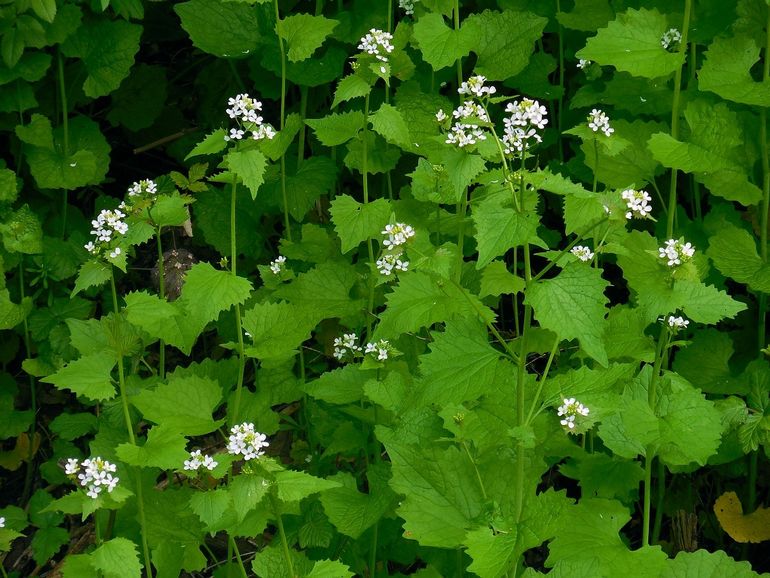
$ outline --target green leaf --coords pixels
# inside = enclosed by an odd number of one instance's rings
[[[182,434],[167,426],[153,426],[148,433],[146,443],[140,446],[129,443],[123,443],[117,447],[116,452],[119,459],[129,465],[141,467],[155,467],[170,470],[178,469],[182,466],[185,459],[189,457],[186,447],[187,440]]]
[[[301,274],[293,281],[280,287],[275,293],[277,297],[285,299],[296,305],[301,305],[305,310],[312,313],[317,321],[327,318],[336,317],[344,317],[358,314],[363,304],[360,299],[352,299],[350,294],[351,290],[358,280],[358,275],[350,265],[330,262],[320,264],[306,273]]]
[[[459,202],[466,189],[474,180],[477,176],[485,170],[486,166],[484,159],[480,155],[474,154],[470,154],[460,149],[453,147],[448,147],[443,151],[442,160],[450,182],[454,187],[455,196],[453,202]]]
[[[431,65],[434,71],[454,65],[456,61],[466,56],[474,46],[477,30],[473,22],[469,25],[467,20],[458,32],[446,25],[442,16],[436,13],[427,13],[420,17],[413,27],[413,35],[422,53],[424,61]]]
[[[559,471],[565,476],[579,481],[582,495],[601,498],[617,499],[624,503],[632,503],[638,496],[639,483],[644,479],[644,470],[639,463],[600,453],[583,455],[573,458],[559,467]]]
[[[5,168],[0,168],[0,202],[8,203],[12,203],[18,198],[18,187],[16,175],[13,171]]]
[[[224,157],[229,169],[237,174],[243,184],[248,188],[251,193],[252,199],[256,200],[257,195],[259,188],[264,182],[264,174],[267,164],[267,159],[260,151],[254,149],[243,151],[234,151],[229,153]]]
[[[288,51],[287,55],[290,62],[295,62],[307,59],[319,48],[339,23],[339,21],[326,18],[320,15],[300,14],[294,14],[281,20],[277,27],[279,35],[287,42]]]
[[[536,41],[541,38],[548,19],[526,11],[507,10],[500,12],[486,10],[482,13],[469,16],[465,21],[465,26],[472,26],[476,36],[473,40],[473,49],[479,57],[474,71],[493,80],[504,80],[519,73],[527,66]]]
[[[68,556],[63,560],[62,571],[63,578],[99,578],[99,574],[95,568],[91,565],[91,556],[88,554],[73,554]]]
[[[28,298],[20,304],[16,304],[11,301],[8,289],[0,289],[0,329],[12,329],[21,323],[28,315],[32,308],[32,301]]]
[[[496,297],[505,294],[515,294],[523,291],[525,287],[525,283],[523,279],[511,273],[504,262],[500,261],[493,261],[484,268],[482,272],[480,297],[492,296]]]
[[[359,245],[363,241],[379,237],[381,232],[388,223],[391,213],[390,203],[384,199],[377,199],[366,204],[359,203],[349,195],[339,195],[331,203],[330,211],[336,232],[340,239],[342,252],[346,253]]]
[[[306,340],[310,338],[310,334],[316,323],[314,315],[301,307],[282,302],[257,304],[245,313],[243,319],[243,329],[249,332],[251,344],[246,346],[245,354],[264,360],[273,358],[280,359],[287,359],[294,356],[298,347]]]
[[[50,430],[64,440],[73,440],[97,431],[97,420],[96,416],[90,413],[62,413],[55,418],[49,425]]]
[[[698,73],[698,84],[699,90],[714,92],[721,97],[731,101],[749,105],[766,107],[770,106],[770,81],[757,82],[751,77],[750,70],[759,61],[760,48],[749,36],[739,35],[730,38],[717,37],[704,54],[705,60]]]
[[[161,114],[166,101],[167,93],[167,83],[165,67],[155,65],[139,64],[134,68],[129,76],[112,95],[112,106],[108,113],[107,117],[112,124],[121,124],[133,132],[148,128],[156,121]]]
[[[187,160],[195,156],[215,154],[219,153],[227,147],[227,141],[225,141],[226,131],[222,128],[215,130],[209,134],[188,153],[184,160]]]
[[[125,296],[126,307],[124,310],[128,321],[158,339],[162,339],[168,344],[177,347],[185,354],[189,354],[197,338],[209,320],[192,315],[178,302],[169,302],[156,296],[143,291],[130,293]]]
[[[349,567],[339,561],[335,560],[334,561],[326,559],[315,562],[315,563],[310,573],[306,574],[306,578],[353,578],[354,573],[350,571]]]
[[[91,562],[94,568],[102,572],[105,578],[140,578],[142,566],[139,560],[136,544],[125,538],[118,537],[104,543],[90,554]]]
[[[207,262],[195,264],[187,273],[181,295],[181,299],[187,311],[206,322],[216,320],[221,312],[229,309],[236,304],[242,304],[249,297],[252,287],[251,282],[244,278],[233,275],[229,272],[215,269]]]
[[[31,0],[31,6],[36,15],[41,19],[50,23],[54,21],[57,9],[55,0]]]
[[[277,486],[277,494],[279,499],[284,502],[298,502],[307,497],[313,494],[336,488],[340,486],[339,482],[316,477],[301,471],[285,470],[275,473],[275,482]]]
[[[335,108],[341,103],[356,98],[365,96],[371,92],[371,86],[364,78],[357,74],[351,74],[341,79],[337,86],[331,109]]]
[[[24,204],[17,210],[7,215],[4,222],[0,223],[0,233],[2,237],[3,245],[7,251],[28,254],[42,253],[42,226],[36,213],[32,211],[28,205]]]
[[[346,404],[361,401],[363,394],[363,385],[367,378],[375,377],[373,371],[369,370],[362,371],[360,367],[354,364],[344,365],[344,367],[325,372],[317,379],[309,381],[302,386],[302,390],[312,397],[333,404]]]
[[[576,30],[587,32],[593,32],[606,26],[609,21],[614,18],[614,12],[607,0],[576,0],[574,8],[569,12],[558,12],[556,16],[559,23],[566,28]]]
[[[341,482],[341,486],[326,491],[319,498],[329,519],[341,533],[354,539],[358,539],[365,531],[379,521],[390,507],[394,499],[395,495],[387,484],[387,473],[383,467],[374,465],[367,470],[370,492],[366,493],[358,492],[355,480],[350,474],[340,472],[332,478]]]
[[[656,9],[648,10],[644,8],[637,10],[630,8],[625,12],[621,13],[595,36],[588,39],[585,47],[576,53],[576,57],[593,61],[603,66],[608,65],[614,66],[617,70],[628,72],[633,75],[648,78],[655,78],[671,74],[681,66],[684,60],[684,52],[669,53],[661,45],[661,37],[669,28],[666,16],[659,13]]]
[[[76,395],[81,395],[93,401],[100,401],[110,399],[115,396],[115,388],[111,377],[111,373],[117,361],[114,356],[105,352],[83,356],[69,363],[54,374],[44,378],[40,381],[53,384],[60,389],[69,389]]]
[[[342,113],[333,113],[322,118],[318,119],[306,119],[305,123],[313,129],[316,137],[322,144],[329,147],[341,145],[357,135],[363,126],[364,120],[363,112],[355,110]]]
[[[254,8],[244,3],[232,2],[210,2],[206,0],[192,0],[173,6],[181,20],[181,26],[189,35],[193,45],[205,52],[221,57],[242,58],[256,49],[260,40],[260,29],[258,13]]]
[[[558,530],[554,539],[549,545],[549,555],[545,565],[550,568],[558,561],[568,561],[572,563],[592,563],[597,565],[590,576],[619,576],[627,573],[629,568],[634,568],[634,576],[640,578],[655,578],[661,575],[665,567],[667,556],[659,546],[642,548],[631,552],[619,535],[619,531],[630,519],[627,508],[617,501],[594,498],[583,498],[578,505],[567,510],[561,518]]]
[[[410,148],[411,143],[408,126],[400,112],[394,107],[384,102],[378,110],[371,115],[369,119],[375,132],[381,135],[387,142],[395,144],[403,148]]]
[[[69,37],[60,47],[66,56],[81,58],[88,73],[83,88],[86,95],[93,98],[107,95],[117,89],[128,75],[139,47],[139,42],[142,32],[142,27],[122,20],[102,20],[86,21],[79,29],[77,33]]]
[[[197,492],[191,497],[190,502],[191,509],[199,518],[211,531],[219,528],[232,505],[230,495],[227,488],[218,488],[202,492]]]
[[[211,379],[194,375],[184,376],[169,375],[168,384],[161,384],[154,390],[145,389],[132,398],[133,405],[142,412],[145,419],[186,435],[201,435],[213,431],[221,424],[221,420],[215,421],[211,416],[222,400],[222,390],[218,383]]]
[[[187,209],[187,205],[191,200],[187,197],[183,197],[176,191],[172,194],[158,195],[150,212],[150,215],[155,226],[162,227],[168,227],[181,226],[185,221],[189,219],[189,214]]]
[[[755,238],[748,231],[739,228],[729,223],[722,223],[714,236],[709,237],[709,247],[706,254],[712,259],[717,269],[724,275],[731,278],[740,283],[747,284],[751,290],[757,292],[770,293],[770,266],[764,263],[758,254]]]
[[[443,332],[431,331],[430,353],[420,356],[420,372],[423,376],[419,383],[418,401],[425,404],[435,404],[440,406],[474,400],[494,388],[498,381],[510,378],[510,368],[500,362],[500,353],[489,344],[486,326],[476,320],[462,318],[448,321]]]
[[[63,545],[70,541],[70,534],[67,529],[59,527],[42,527],[36,531],[32,539],[31,544],[34,560],[39,564],[45,564],[49,559],[53,558]]]
[[[607,354],[602,340],[608,301],[604,293],[609,283],[602,278],[600,270],[589,267],[582,263],[575,263],[566,267],[554,278],[537,282],[527,289],[525,301],[533,306],[536,318],[541,326],[554,332],[562,339],[577,339],[585,352],[605,367],[608,362]]]
[[[375,339],[387,336],[396,336],[403,333],[416,332],[423,327],[429,327],[435,323],[448,320],[455,316],[481,317],[485,322],[491,322],[495,317],[494,311],[481,304],[477,298],[461,288],[445,280],[434,278],[423,272],[402,274],[399,278],[399,283],[387,297],[387,308],[380,316],[380,322],[375,333]]]
[[[480,269],[484,267],[497,257],[505,254],[509,249],[522,246],[528,243],[545,248],[548,246],[537,236],[537,229],[540,223],[536,212],[520,212],[511,207],[503,206],[500,199],[492,197],[479,202],[473,209],[472,217],[476,228],[476,236],[479,255],[475,268]]]
[[[719,578],[728,576],[732,578],[753,578],[759,576],[751,567],[750,563],[746,561],[737,562],[721,550],[710,552],[703,550],[698,550],[694,552],[679,552],[674,559],[669,561],[665,569],[661,574],[661,578]]]
[[[73,297],[82,291],[92,287],[101,285],[110,280],[112,272],[111,265],[95,260],[89,260],[82,265],[79,271],[71,296]]]
[[[738,393],[744,394],[748,393],[748,385],[745,380],[735,378],[729,366],[730,359],[735,352],[733,341],[729,335],[712,328],[707,328],[695,333],[688,346],[678,351],[674,361],[674,369],[685,379],[692,383],[696,383],[704,392],[721,394]]]
[[[364,167],[364,160],[363,148],[366,141],[367,153],[367,170],[368,174],[384,173],[395,169],[401,154],[397,148],[387,146],[383,138],[373,131],[358,134],[357,138],[347,143],[346,147],[348,151],[344,159],[345,165],[350,169],[363,173]]]
[[[475,472],[469,460],[455,447],[440,449],[435,446],[420,446],[407,443],[392,431],[377,425],[375,434],[384,444],[392,463],[393,476],[390,484],[394,491],[404,495],[397,512],[405,521],[403,526],[410,538],[418,541],[421,545],[445,548],[456,548],[463,544],[467,530],[474,526],[473,522],[481,512],[483,505]]]

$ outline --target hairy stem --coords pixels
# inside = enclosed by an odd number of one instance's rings
[[[681,91],[683,64],[680,64],[675,73],[674,84],[674,91],[672,104],[671,133],[672,138],[679,139],[679,126]],[[677,169],[671,169],[671,175],[668,206],[667,223],[667,238],[673,238],[674,230],[674,226],[677,204]],[[679,47],[680,54],[684,55],[688,44],[689,25],[692,9],[692,0],[685,0],[683,23],[681,32],[682,36]]]
[[[161,227],[157,226],[156,232],[158,259],[158,274],[160,299],[164,301],[166,297],[165,278],[165,264],[163,254],[161,235]],[[159,365],[158,372],[160,379],[165,379],[165,341],[160,338],[159,345]]]
[[[556,353],[558,351],[558,347],[560,340],[557,335],[548,358],[547,363],[542,376],[539,381],[537,389],[525,421],[524,424],[530,424],[533,418],[536,417],[535,409],[539,401],[540,396],[547,380],[552,363]]]
[[[373,241],[370,237],[367,242],[369,265],[368,296],[366,320],[367,339],[371,340],[372,334],[372,322],[374,306],[376,269],[374,255]],[[364,204],[369,204],[368,171],[368,138],[369,108],[370,98],[368,92],[365,97],[364,110],[364,116],[362,134],[362,178],[363,196]]]
[[[245,364],[243,336],[240,305],[235,303],[235,320],[238,344],[238,376],[233,407],[232,421],[233,425],[238,423],[242,393],[245,369]],[[237,276],[237,272],[236,261],[237,257],[236,238],[236,213],[237,181],[235,176],[232,183],[230,220],[231,242],[231,273],[233,277]]]

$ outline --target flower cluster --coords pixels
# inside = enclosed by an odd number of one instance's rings
[[[673,51],[677,48],[682,39],[682,35],[680,31],[675,28],[671,28],[663,34],[660,40],[660,43],[663,48],[668,51]]]
[[[255,431],[255,427],[253,423],[242,423],[231,428],[231,434],[229,437],[227,447],[228,452],[233,455],[243,455],[244,460],[250,460],[264,455],[264,448],[269,446],[266,435]]]
[[[383,245],[389,249],[387,250],[392,250],[396,247],[405,244],[410,238],[414,237],[415,233],[414,229],[410,226],[403,223],[387,224],[384,230],[380,233],[389,237],[383,241]]]
[[[592,62],[592,61],[584,59],[579,59],[579,61],[576,65],[578,69],[584,69],[588,67]]]
[[[128,197],[146,196],[155,195],[157,192],[157,184],[152,180],[148,179],[145,179],[135,182],[128,188]]]
[[[588,247],[578,245],[572,248],[570,252],[580,260],[584,262],[592,261],[594,254]]]
[[[496,93],[496,88],[493,86],[483,86],[486,81],[486,77],[481,75],[471,76],[467,81],[462,83],[457,92],[461,95],[471,95],[482,99],[485,95],[490,96]]]
[[[420,0],[399,0],[399,8],[403,10],[406,15],[414,15],[414,4]]]
[[[5,526],[5,517],[0,517],[0,528],[4,528]]]
[[[231,107],[226,109],[226,114],[237,122],[238,126],[230,129],[230,134],[224,137],[226,141],[235,140],[241,140],[247,132],[251,132],[251,135],[254,140],[271,139],[277,134],[271,125],[265,123],[261,115],[262,107],[262,103],[256,99],[252,99],[247,93],[244,93],[228,99],[228,105]]]
[[[680,265],[690,260],[694,254],[695,248],[688,242],[685,243],[682,238],[678,240],[670,239],[666,241],[664,247],[659,248],[659,258],[667,260],[667,266],[672,267]]]
[[[360,39],[358,49],[362,50],[368,54],[374,55],[379,60],[383,62],[389,61],[387,55],[391,53],[395,48],[392,44],[393,36],[389,33],[378,29],[372,28],[367,34]]]
[[[486,140],[486,136],[482,127],[478,123],[480,122],[487,123],[491,122],[484,107],[472,101],[466,101],[453,111],[452,115],[455,120],[455,122],[450,129],[445,142],[448,144],[454,144],[461,148],[466,146],[473,145],[482,140]],[[437,114],[437,118],[441,123],[441,117],[446,118],[446,114],[440,110]]]
[[[384,361],[388,359],[390,354],[393,350],[393,349],[388,340],[382,339],[376,342],[370,342],[366,344],[364,351],[365,354],[370,354],[379,361]]]
[[[210,455],[202,454],[200,450],[195,450],[190,453],[190,458],[184,461],[184,470],[195,471],[202,467],[210,471],[216,468],[218,464]]]
[[[684,329],[688,327],[690,322],[682,316],[678,316],[669,315],[666,321],[669,327],[675,330]]]
[[[77,479],[79,484],[87,489],[86,494],[95,500],[105,487],[110,494],[119,482],[119,478],[111,475],[117,471],[115,465],[99,457],[95,457],[81,461],[74,458],[69,458],[65,466],[65,473],[73,478]]]
[[[610,127],[609,120],[605,113],[598,109],[593,109],[587,118],[589,128],[594,132],[602,131],[608,138],[614,131],[614,129]]]
[[[269,267],[274,275],[278,275],[284,270],[284,266],[286,261],[286,257],[282,256],[278,256],[276,259],[270,262]]]
[[[101,210],[96,219],[91,222],[92,227],[91,234],[95,236],[95,240],[90,241],[83,247],[93,255],[102,256],[106,251],[110,258],[117,258],[121,253],[120,247],[113,247],[114,233],[121,235],[125,235],[128,230],[128,226],[123,220],[126,216],[119,208],[113,211],[107,210]]]
[[[565,399],[563,401],[563,405],[558,408],[558,416],[562,417],[560,423],[568,432],[572,430],[576,427],[575,421],[577,416],[581,416],[586,417],[589,413],[589,409],[579,402],[574,398]]]
[[[632,189],[626,189],[621,194],[622,198],[626,201],[626,205],[628,210],[625,215],[627,220],[635,217],[642,218],[649,218],[652,208],[649,203],[652,198],[646,191],[639,191]]]
[[[341,360],[349,353],[353,356],[362,351],[362,348],[357,344],[358,340],[358,336],[354,333],[350,333],[334,339],[334,352],[333,354],[336,359]]]
[[[505,111],[511,115],[503,120],[505,126],[502,140],[505,154],[520,153],[529,149],[532,141],[539,143],[543,141],[536,129],[543,130],[548,122],[546,116],[547,112],[545,107],[535,100],[524,99],[520,102],[514,99],[513,103],[507,103]]]
[[[402,256],[391,253],[385,253],[381,258],[376,261],[376,267],[381,274],[387,277],[391,276],[394,270],[404,272],[408,271],[409,261],[402,260],[398,257]]]

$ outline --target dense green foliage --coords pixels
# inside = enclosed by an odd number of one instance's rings
[[[0,547],[3,575],[78,578],[441,576],[748,577],[769,569],[767,526],[770,379],[766,327],[770,273],[768,254],[770,58],[770,7],[762,0],[318,0],[0,0],[0,455]]]

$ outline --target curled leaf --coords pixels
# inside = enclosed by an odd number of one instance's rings
[[[727,534],[736,541],[743,543],[749,542],[754,543],[770,540],[770,508],[759,508],[751,514],[744,515],[742,505],[735,492],[726,492],[717,499],[714,505],[714,511],[720,524]]]

